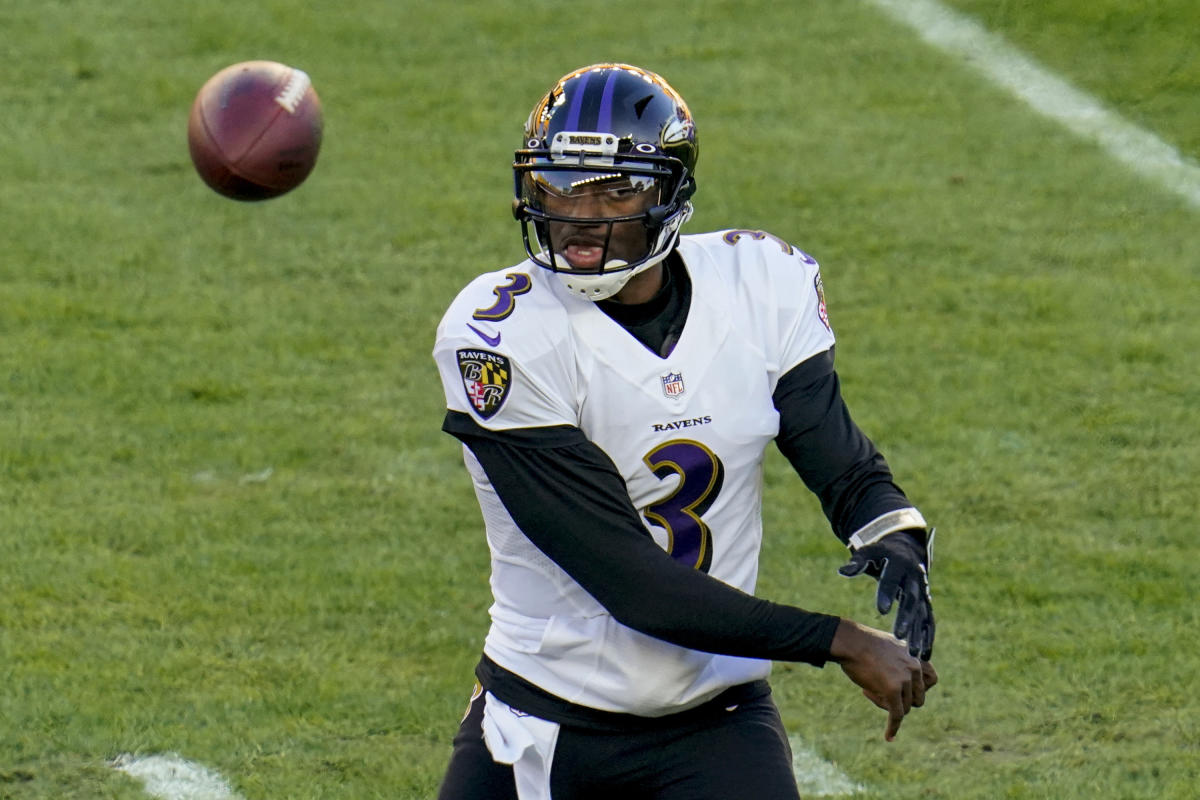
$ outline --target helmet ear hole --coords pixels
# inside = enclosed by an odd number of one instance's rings
[[[659,227],[671,212],[671,207],[667,205],[656,205],[646,210],[646,224],[651,227]]]
[[[681,188],[679,198],[682,201],[690,200],[696,190],[696,183],[695,178],[689,175]]]

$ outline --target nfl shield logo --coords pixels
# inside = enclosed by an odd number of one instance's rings
[[[684,384],[682,374],[678,372],[670,372],[660,377],[661,379],[664,395],[668,397],[675,397],[684,393]]]

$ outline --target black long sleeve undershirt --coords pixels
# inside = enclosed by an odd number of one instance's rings
[[[625,484],[611,459],[576,428],[568,426],[499,433],[485,430],[464,413],[448,412],[443,428],[464,442],[479,461],[513,520],[531,541],[584,588],[621,623],[646,634],[688,648],[736,656],[824,664],[839,618],[757,598],[676,561],[652,540],[629,499]]]
[[[839,380],[834,368],[833,348],[810,358],[788,371],[780,380],[773,395],[773,402],[780,415],[780,428],[775,443],[806,485],[820,500],[824,512],[838,538],[845,544],[854,532],[882,514],[912,505],[895,483],[887,463],[871,441],[853,421],[841,394]]]

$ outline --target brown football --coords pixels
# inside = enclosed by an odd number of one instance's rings
[[[200,89],[193,103],[188,124],[188,141],[191,158],[202,180],[218,193],[237,200],[254,201],[277,197],[297,187],[307,178],[316,163],[322,139],[323,117],[320,103],[309,76],[301,70],[271,61],[248,61],[230,66],[213,75]]]

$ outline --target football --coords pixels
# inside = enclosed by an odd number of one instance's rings
[[[272,61],[249,61],[231,65],[209,78],[200,89],[191,108],[188,126],[188,143],[192,162],[203,181],[216,192],[239,201],[257,201],[277,197],[301,185],[315,167],[322,140],[323,118],[320,102],[308,75],[302,70]]]

